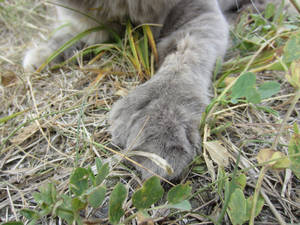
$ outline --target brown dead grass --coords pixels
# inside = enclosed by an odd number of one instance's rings
[[[134,69],[122,60],[113,63],[112,71],[118,71],[103,74],[84,69],[77,66],[67,66],[56,71],[46,71],[40,74],[25,74],[22,70],[21,62],[24,51],[34,38],[43,38],[48,36],[47,24],[51,23],[52,18],[45,15],[45,5],[44,1],[7,0],[0,4],[7,6],[7,14],[0,12],[0,71],[2,86],[0,86],[0,118],[19,112],[23,112],[14,118],[0,125],[0,222],[20,220],[19,209],[26,207],[34,209],[35,205],[31,194],[42,185],[52,182],[57,186],[59,191],[63,192],[68,189],[68,179],[74,167],[93,165],[95,157],[100,157],[105,160],[110,160],[113,155],[104,149],[99,149],[90,142],[95,141],[106,146],[110,144],[110,135],[108,131],[107,114],[112,104],[129,90],[138,84],[137,78],[127,74],[134,74]],[[242,151],[240,168],[254,167],[247,173],[247,193],[253,193],[259,169],[254,168],[257,163],[255,158],[258,151],[263,148],[269,148],[278,132],[282,119],[286,113],[293,95],[293,88],[286,82],[282,73],[262,72],[258,75],[259,82],[270,80],[281,80],[281,90],[278,95],[263,102],[263,105],[271,107],[280,113],[278,117],[245,104],[231,107],[227,105],[218,107],[213,114],[218,116],[214,122],[216,126],[231,124],[224,131],[208,138],[208,140],[218,139],[232,157],[231,164],[226,171],[231,172],[240,148]],[[289,170],[277,173],[269,173],[263,185],[267,198],[271,200],[271,205],[266,203],[255,224],[279,224],[270,209],[273,205],[278,213],[282,216],[287,223],[300,223],[300,183]],[[209,189],[196,195],[192,201],[194,207],[193,211],[180,217],[181,224],[185,217],[189,223],[197,223],[206,221],[203,215],[218,215],[221,207],[220,199],[214,188]],[[187,179],[193,182],[193,187],[195,191],[207,186],[213,180],[201,158],[196,164],[200,168],[204,168],[202,173],[191,171]],[[300,123],[300,103],[297,106],[288,122],[280,139],[278,149],[286,154],[288,145],[292,132],[292,123]],[[118,176],[130,186],[136,181],[140,182],[137,176],[131,171],[118,163],[110,177]],[[108,56],[93,65],[93,69],[101,67],[102,63],[112,59]],[[54,224],[55,220],[50,218],[42,224]],[[230,224],[229,219],[225,217],[224,224]],[[78,59],[79,65],[84,65],[81,59]],[[217,165],[213,167],[217,172]],[[167,219],[167,224],[172,223]]]

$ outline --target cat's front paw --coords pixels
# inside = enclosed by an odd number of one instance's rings
[[[184,170],[194,158],[198,149],[200,148],[200,137],[198,129],[201,113],[204,108],[199,101],[201,101],[197,96],[191,96],[192,92],[187,97],[185,91],[180,91],[182,87],[178,84],[174,86],[167,84],[165,85],[160,83],[154,84],[153,83],[140,86],[126,97],[120,100],[114,105],[110,114],[112,142],[126,149],[153,153],[165,159],[173,169],[173,174],[169,174],[147,158],[139,156],[134,157],[135,160],[153,172],[168,179],[175,179],[180,178]],[[152,174],[141,168],[134,166],[141,172],[144,180]]]
[[[31,49],[27,51],[23,60],[23,67],[25,72],[33,72],[37,70],[47,59],[52,53],[52,50],[46,45],[42,45],[35,48]]]

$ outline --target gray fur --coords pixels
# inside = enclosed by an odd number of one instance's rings
[[[168,175],[148,159],[140,157],[134,158],[155,173],[169,179],[179,178],[183,170],[194,158],[200,148],[201,140],[198,131],[198,127],[201,115],[209,101],[209,88],[211,84],[211,75],[216,59],[224,56],[228,40],[228,26],[221,10],[225,11],[244,3],[246,0],[220,0],[220,7],[217,0],[86,0],[79,1],[75,0],[64,0],[62,4],[89,14],[101,23],[110,25],[118,29],[119,24],[130,18],[135,24],[148,23],[156,23],[163,24],[162,28],[156,28],[154,32],[157,40],[160,60],[159,68],[155,76],[144,84],[139,86],[126,97],[118,101],[113,107],[110,114],[112,141],[123,148],[151,152],[159,155],[169,162],[175,171],[172,175]],[[63,31],[58,32],[49,43],[45,43],[27,53],[23,62],[25,70],[30,71],[39,66],[52,51],[78,33],[97,25],[97,23],[79,14],[57,6],[58,18],[62,23],[69,22],[70,26]],[[101,43],[110,37],[106,31],[101,31],[82,40],[88,44]],[[142,172],[142,178],[150,176],[144,169],[136,168]],[[99,10],[89,10],[93,8],[99,8]]]

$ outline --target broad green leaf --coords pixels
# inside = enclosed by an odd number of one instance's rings
[[[96,186],[96,180],[95,176],[91,167],[89,166],[87,169],[88,175],[89,173],[89,178],[94,186]]]
[[[30,220],[39,219],[40,217],[39,213],[33,210],[27,209],[22,209],[20,212],[20,214],[26,218],[26,219]]]
[[[72,198],[68,195],[64,194],[63,194],[60,196],[63,201],[63,206],[62,204],[63,207],[71,209]]]
[[[257,200],[255,212],[255,217],[259,215],[264,205],[264,198],[260,195],[259,195]],[[253,204],[253,196],[250,196],[246,201],[247,205],[246,212],[246,219],[247,221],[250,220],[252,206]]]
[[[286,44],[284,48],[284,55],[283,59],[285,63],[290,64],[290,63],[299,59],[300,59],[300,32],[291,37]]]
[[[109,163],[107,163],[103,165],[102,166],[98,171],[98,175],[96,177],[96,184],[97,186],[101,184],[108,175],[110,171]]]
[[[250,102],[254,104],[257,104],[261,102],[261,97],[256,88],[248,88],[245,93],[245,96],[248,102]]]
[[[160,183],[160,181],[158,177],[153,176],[144,183],[142,188],[135,192],[132,198],[133,205],[138,209],[143,209],[150,208],[151,205],[155,203],[162,198],[164,191]]]
[[[74,215],[72,209],[72,198],[70,196],[63,194],[61,195],[62,203],[57,209],[56,208],[55,215],[67,221],[68,223],[69,224],[73,224],[71,223],[75,220]]]
[[[192,190],[191,186],[188,185],[190,184],[179,184],[172,188],[168,193],[167,198],[169,203],[172,204],[177,204],[187,199],[190,195]]]
[[[101,159],[100,158],[96,158],[95,163],[96,161],[96,167],[98,172],[98,174],[101,169],[103,165]]]
[[[88,189],[88,180],[89,174],[87,169],[81,168],[77,168],[73,173],[71,176],[70,181],[70,187],[72,192],[77,196],[78,196],[82,195],[85,190]]]
[[[86,203],[82,201],[78,198],[73,198],[71,203],[72,207],[72,210],[76,212],[81,210],[85,208],[86,207]]]
[[[206,167],[201,165],[197,165],[196,167],[195,165],[192,169],[193,172],[199,174],[203,174],[207,172],[207,168]]]
[[[72,211],[71,210],[60,207],[58,209],[57,207],[56,214],[56,215],[62,219],[65,219],[63,220],[67,221],[68,224],[72,224],[74,220],[74,216]]]
[[[276,94],[280,91],[280,84],[278,82],[272,81],[270,82],[266,82],[261,85],[258,89],[258,93],[260,94],[262,100],[263,99],[270,98],[272,96]]]
[[[42,186],[39,189],[40,192],[37,192],[33,193],[33,196],[36,202],[40,204],[42,204],[44,203],[48,205],[54,204],[56,201],[56,196],[57,194],[55,186],[51,183],[46,184],[48,185]]]
[[[267,5],[265,9],[264,14],[264,15],[266,19],[269,19],[275,15],[276,8],[274,4],[270,3],[268,4]]]
[[[235,180],[235,182],[239,187],[241,190],[244,190],[245,186],[246,186],[247,178],[245,174],[240,174]]]
[[[88,195],[88,202],[93,208],[97,208],[101,205],[105,198],[106,190],[106,188],[104,187],[99,187],[97,188]]]
[[[255,74],[254,74],[250,72],[245,72],[247,73],[242,74],[237,80],[235,84],[233,85],[232,90],[232,95],[231,93],[232,98],[237,98],[244,97],[245,95],[245,90],[249,88],[250,87],[255,87],[256,82],[256,78]]]
[[[120,183],[118,184],[117,184],[111,194],[109,204],[109,219],[110,223],[114,224],[118,224],[121,218],[124,214],[125,213],[122,207],[123,207],[123,204],[127,196],[127,191],[124,185]]]
[[[169,208],[180,209],[178,210],[188,211],[192,209],[190,202],[187,200],[185,200],[181,202],[180,203],[168,205]]]
[[[241,189],[237,188],[232,194],[230,199],[228,207],[227,212],[229,212],[230,219],[233,224],[234,225],[239,225],[243,224],[246,220],[246,200],[244,196],[243,192]]]
[[[234,104],[236,101],[236,99],[245,97],[247,100],[247,101],[251,102],[255,104],[259,103],[261,100],[261,98],[256,88],[256,78],[255,74],[250,72],[246,72],[239,77],[234,85],[233,84],[231,96],[232,100],[231,100]]]
[[[289,156],[291,163],[291,169],[297,178],[300,179],[300,135],[298,127],[295,124],[295,132],[290,141],[288,149]],[[297,156],[293,156],[291,155],[296,155],[294,154],[298,154]]]

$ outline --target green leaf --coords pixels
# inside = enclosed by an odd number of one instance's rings
[[[87,169],[89,176],[90,179],[93,185],[96,186],[96,180],[95,176],[91,167],[89,166]]]
[[[283,61],[288,64],[299,59],[300,59],[300,32],[296,34],[291,36],[291,37],[286,44],[284,48],[284,54]]]
[[[87,169],[81,168],[77,168],[73,173],[71,176],[70,181],[70,187],[72,192],[77,196],[78,196],[82,195],[84,191],[88,188],[88,181],[89,173]]]
[[[237,80],[235,84],[233,85],[232,90],[232,95],[231,93],[232,98],[237,98],[244,97],[245,95],[245,90],[249,88],[250,87],[255,87],[256,79],[256,75],[250,72],[245,72],[247,73],[242,74]]]
[[[85,208],[86,207],[86,203],[82,201],[78,198],[73,198],[71,202],[72,207],[72,211],[75,211],[76,212],[81,210]]]
[[[280,84],[278,82],[272,81],[270,82],[266,82],[261,85],[258,89],[258,93],[259,93],[262,99],[270,98],[272,96],[276,94],[280,91]]]
[[[96,177],[96,184],[97,186],[101,184],[108,175],[110,171],[110,168],[108,163],[104,164],[98,171],[98,175]]]
[[[264,14],[264,15],[266,19],[269,19],[275,15],[276,8],[274,4],[270,3],[268,4],[267,5],[265,9]]]
[[[180,203],[168,205],[169,208],[180,209],[178,210],[188,211],[192,209],[190,202],[187,200],[185,200],[181,202]]]
[[[256,88],[256,78],[255,74],[250,72],[246,72],[239,77],[236,82],[232,87],[231,100],[235,104],[237,99],[245,97],[247,100],[247,101],[251,102],[255,104],[259,103],[261,100],[261,98]]]
[[[250,102],[254,104],[257,104],[261,102],[261,97],[259,93],[258,93],[256,88],[248,88],[246,91],[245,96],[248,102]]]
[[[34,191],[33,196],[36,202],[40,205],[44,204],[48,205],[55,204],[57,199],[56,200],[57,192],[55,186],[51,183],[46,184],[48,185],[44,185],[39,188],[39,191],[41,192],[35,192]]]
[[[104,201],[106,192],[106,188],[104,187],[99,187],[97,188],[91,192],[92,193],[88,195],[88,203],[94,208],[98,208],[102,203]]]
[[[246,186],[247,178],[245,174],[240,174],[235,180],[235,182],[239,187],[241,190],[244,190],[245,186]]]
[[[207,172],[207,168],[206,167],[201,165],[197,165],[196,167],[195,165],[192,169],[193,172],[199,174],[203,174]]]
[[[39,219],[40,217],[39,213],[33,210],[26,209],[22,209],[20,212],[20,214],[26,218],[26,219],[31,220]]]
[[[96,158],[95,163],[96,161],[96,167],[98,172],[98,174],[101,169],[103,165],[101,159],[100,158]]]
[[[56,214],[56,215],[62,219],[65,219],[63,220],[67,221],[68,224],[72,224],[74,220],[74,216],[72,211],[71,210],[60,207],[58,209],[57,207]]]
[[[297,178],[300,179],[300,135],[299,130],[297,125],[295,123],[295,132],[291,139],[288,147],[288,151],[291,163],[291,169]],[[299,154],[296,156],[291,156],[295,154]]]
[[[38,220],[34,220],[30,221],[27,225],[34,225],[38,224],[37,221]]]
[[[243,192],[241,189],[237,188],[232,194],[230,199],[227,211],[229,215],[230,219],[233,224],[234,225],[239,225],[243,224],[246,220],[246,200],[244,196]]]
[[[122,207],[125,200],[127,196],[127,191],[124,185],[120,183],[118,184],[117,184],[111,194],[109,204],[109,219],[110,223],[114,224],[118,224],[121,218],[124,214],[125,213]]]
[[[153,176],[144,183],[142,188],[135,192],[132,198],[133,205],[138,209],[145,209],[150,208],[151,205],[155,203],[162,198],[164,191],[160,183],[159,177]]]
[[[189,185],[190,184],[179,184],[172,188],[168,193],[167,199],[170,204],[177,204],[185,200],[190,196],[192,189]]]
[[[67,221],[68,224],[72,224],[75,219],[74,216],[72,209],[72,198],[70,196],[63,194],[62,193],[61,198],[62,204],[57,208],[55,212],[55,216],[57,216]],[[76,213],[78,214],[77,211]]]
[[[253,196],[249,196],[251,197],[247,198],[246,205],[247,203],[246,212],[246,219],[247,221],[250,220],[252,206],[253,204]],[[257,200],[255,212],[255,217],[259,215],[264,205],[264,198],[260,195],[259,195]]]

